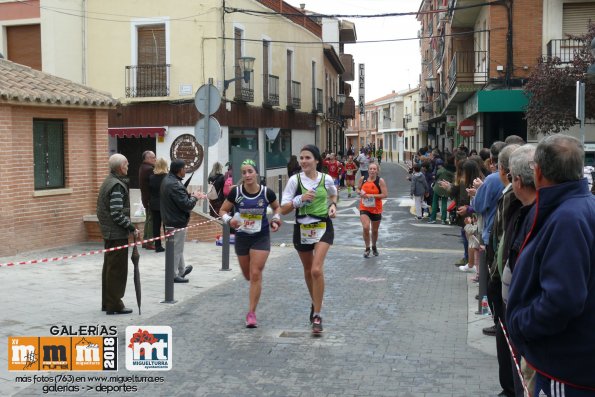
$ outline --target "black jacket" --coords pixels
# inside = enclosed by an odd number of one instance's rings
[[[160,188],[163,181],[167,174],[151,174],[149,180],[149,187],[150,193],[149,206],[150,210],[155,211],[160,211],[160,202],[161,204],[160,195]]]
[[[195,207],[197,200],[188,193],[182,182],[182,179],[170,172],[166,176],[161,184],[160,193],[161,204],[160,202],[161,215],[164,225],[168,227],[182,228],[187,226],[189,221],[191,211]]]

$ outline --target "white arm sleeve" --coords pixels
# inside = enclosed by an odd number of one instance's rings
[[[332,177],[331,177],[327,174],[325,177],[325,186],[327,190],[328,194],[328,196],[332,196],[337,195],[337,190],[333,180]]]
[[[288,203],[292,201],[294,197],[298,187],[297,176],[293,175],[294,176],[290,177],[286,185],[282,195],[281,205],[287,204]]]

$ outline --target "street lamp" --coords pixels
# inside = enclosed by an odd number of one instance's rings
[[[238,80],[243,79],[246,84],[250,81],[250,75],[253,71],[253,69],[255,58],[253,57],[240,57],[238,60],[240,71],[240,76],[232,78],[233,79],[224,80],[224,90],[227,90],[229,84],[233,82]]]

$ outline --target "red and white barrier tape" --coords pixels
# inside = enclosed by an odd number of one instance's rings
[[[170,233],[149,239],[135,242],[129,244],[111,248],[99,250],[91,251],[79,254],[59,257],[38,259],[25,261],[15,262],[0,263],[0,267],[9,267],[17,265],[23,265],[32,264],[53,262],[98,254],[114,251],[148,243],[171,236],[177,232],[193,228],[210,223],[219,218],[217,218],[202,222],[182,228],[175,229]]]
[[[510,342],[508,335],[504,326],[500,318],[498,318],[499,324],[501,328],[505,337],[507,343],[512,357],[517,371],[522,384],[524,390],[525,396],[529,396],[528,386],[525,381],[522,371],[520,367],[520,363],[516,356],[513,348]]]

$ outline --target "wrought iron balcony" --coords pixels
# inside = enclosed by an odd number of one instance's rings
[[[133,65],[125,67],[125,94],[128,98],[151,97],[164,97],[169,96],[170,92],[169,82],[170,64],[161,64],[159,65]]]
[[[242,75],[242,72],[240,66],[235,66],[235,77],[238,78],[235,82],[235,88],[234,101],[241,102],[254,102],[254,80],[253,71],[244,71]]]
[[[291,110],[296,110],[301,108],[301,83],[293,80],[288,80],[287,89],[288,87],[287,94],[287,108]]]
[[[263,75],[263,105],[268,106],[279,106],[279,78],[280,77],[268,74]]]
[[[321,89],[313,89],[314,93],[313,93],[315,100],[315,108],[313,109],[313,113],[322,113],[323,111],[323,90]]]
[[[489,64],[487,51],[457,51],[453,56],[448,75],[448,86],[449,92],[453,90],[456,85],[464,84],[475,85],[482,85],[487,83],[488,79],[488,68]]]
[[[583,48],[585,44],[583,40],[573,39],[553,39],[548,42],[547,47],[547,59],[559,58],[562,64],[568,64],[573,62],[575,53],[579,51]]]

